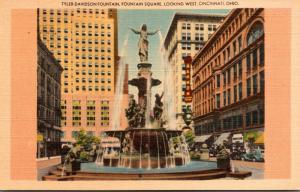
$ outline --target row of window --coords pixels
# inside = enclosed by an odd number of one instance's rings
[[[78,63],[75,64],[76,67],[81,67],[79,66],[84,67],[88,67],[86,66],[90,67],[90,68],[94,66],[94,67],[98,68],[99,66],[99,64],[97,63],[88,63],[88,65],[85,64],[87,63],[83,62],[82,61],[81,65]],[[107,63],[107,67],[104,63],[101,63],[101,68],[107,68],[105,67],[110,68],[111,68],[111,64],[109,63]]]
[[[191,30],[191,23],[182,23],[181,29],[184,30]],[[195,30],[199,30],[203,31],[204,29],[204,24],[201,24],[197,23],[194,25],[194,28]],[[212,24],[208,24],[207,28],[209,32],[210,31],[215,31],[217,29],[217,25]]]
[[[256,74],[251,77],[247,79],[247,86],[246,93],[247,97],[251,96],[252,95],[256,95],[258,92],[258,75]],[[233,101],[234,103],[243,99],[243,85],[241,81],[239,84],[234,86],[233,89]],[[224,91],[223,92],[223,106],[230,105],[231,103],[231,96],[232,90],[230,88]],[[263,71],[259,73],[260,82],[259,87],[260,85],[260,93],[263,93],[264,91],[264,73]],[[220,100],[220,94],[216,94],[216,108],[220,108],[221,107]]]
[[[75,106],[77,106],[81,104],[82,103],[81,100],[72,100],[72,104]],[[94,100],[87,100],[86,103],[88,105],[93,105],[97,102]],[[101,105],[109,105],[109,101],[107,100],[101,100]],[[67,104],[67,100],[61,100],[61,105],[64,106]]]
[[[242,35],[241,35],[235,40],[233,40],[232,44],[230,44],[225,48],[223,49],[222,53],[223,65],[224,65],[233,57],[242,50]],[[256,22],[256,23],[252,25],[250,30],[247,35],[247,46],[248,46],[253,43],[258,39],[264,34],[263,29],[263,24],[260,22]],[[214,47],[209,51],[203,54],[203,55],[199,60],[199,61],[195,66],[195,71],[208,61],[207,60],[218,50],[215,46],[211,46]],[[220,66],[221,64],[221,54],[217,56],[216,56],[214,60],[213,61],[216,66]],[[261,54],[263,55],[264,53],[263,46],[261,51],[260,49]]]
[[[191,33],[189,32],[187,33],[182,33],[181,38],[183,41],[189,41],[193,40],[191,38]],[[197,41],[203,42],[204,40],[204,34],[200,33],[195,33],[195,35],[194,40]]]
[[[91,79],[93,78],[88,78],[88,82],[91,83],[93,82],[93,79],[95,83],[99,83],[99,82],[103,83],[108,82],[106,83],[111,83],[111,79],[107,79],[101,78],[101,80],[97,79],[99,78]],[[81,81],[83,83],[87,82],[86,79],[87,78],[82,78]],[[79,77],[78,79],[77,77],[75,80],[76,83],[79,83],[80,81]],[[66,83],[65,81],[65,85],[68,85],[67,81]]]
[[[106,45],[104,44],[111,45],[111,41],[110,39],[106,40],[106,41],[101,38],[100,39],[98,38],[97,40],[97,38],[93,40],[91,39],[86,39],[82,37],[82,41],[81,42],[84,44],[86,44],[86,40],[88,40],[88,43],[91,45],[94,40],[95,44],[99,44],[99,39],[101,43],[101,45]],[[50,38],[49,39],[50,41],[54,41],[54,39],[55,37],[58,42],[56,43],[60,46],[61,46],[61,42],[60,42],[62,39],[60,34],[56,35],[50,34]],[[44,42],[47,41],[47,35],[49,34],[45,34],[44,32],[43,37]],[[64,35],[63,40],[68,41],[69,39],[69,37]],[[77,45],[78,44],[80,43],[80,40],[76,39],[75,41]],[[95,47],[95,50],[98,50],[98,47]],[[89,50],[93,50],[91,48],[93,47],[90,47]],[[84,45],[82,49],[85,49]],[[101,36],[104,37],[105,37],[105,35]],[[50,43],[54,43],[55,42],[50,42]],[[73,40],[71,39],[70,39],[71,41]],[[99,35],[94,35],[97,36]]]
[[[102,85],[99,89],[99,86],[91,86],[85,87],[87,86],[83,86],[79,87],[81,86],[76,86],[75,89],[77,91],[110,91],[108,92],[112,91],[111,87],[106,87],[106,88],[103,86]],[[64,88],[64,93],[68,93],[69,91],[69,89],[68,88]]]
[[[63,10],[58,9],[56,10],[52,9],[46,10],[48,9],[43,9],[43,13],[44,15],[51,14],[49,15],[54,15],[56,11],[57,16],[62,14],[62,11],[65,16],[67,16],[69,14],[73,14],[73,9],[72,11],[68,10],[67,9],[63,11]],[[78,9],[77,8],[76,13],[85,13],[83,14],[87,13],[94,14],[92,13],[97,14],[103,14],[101,15],[105,14],[105,11],[104,10],[94,9],[88,9],[90,10],[84,9]],[[112,12],[112,10],[108,10],[111,12]]]
[[[86,74],[91,75],[95,74],[93,75],[99,75],[100,73],[99,71],[95,70],[96,71],[89,70],[86,72],[84,68],[82,71],[81,69],[81,74],[84,75],[88,75]],[[80,75],[80,71],[79,70],[75,70],[75,74],[78,75]],[[107,71],[106,74],[109,76],[111,76],[111,72],[109,71]],[[68,78],[68,73],[65,72],[64,75],[65,78]],[[101,75],[103,75],[104,77],[105,73],[105,71],[101,71]]]
[[[191,43],[183,43],[181,44],[182,46],[182,50],[191,50],[192,48],[191,47]],[[199,44],[195,44],[195,50],[200,50],[201,49],[203,45]],[[182,56],[183,60],[185,56]]]
[[[99,42],[97,40],[93,41],[94,40],[89,40],[87,43],[87,44],[91,45],[92,44],[99,44]],[[56,48],[62,48],[62,45],[59,41],[56,45]],[[68,43],[64,43],[63,48],[67,49],[68,47],[69,49],[69,45]],[[54,47],[54,42],[50,42],[49,45],[50,43],[50,48],[54,48],[55,46]],[[86,42],[87,41],[83,40],[81,42],[82,44],[86,44]],[[80,41],[78,40],[76,40],[76,44],[80,44]],[[94,49],[98,51],[100,49]],[[92,51],[91,48],[90,50]],[[78,50],[79,52],[79,49]]]
[[[228,131],[238,129],[242,129],[244,124],[245,124],[246,128],[254,128],[257,126],[263,125],[264,123],[264,109],[260,109],[256,110],[250,111],[246,113],[246,117],[241,114],[235,115],[218,120],[210,122],[195,126],[195,135],[200,135],[211,134],[215,132]]]

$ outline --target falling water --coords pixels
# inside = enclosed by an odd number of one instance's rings
[[[178,134],[177,132],[177,136],[179,141],[179,149],[182,161],[182,165],[185,165],[186,163],[185,153],[183,149],[184,145],[183,147],[183,142],[181,142],[181,138]]]
[[[141,130],[140,135],[141,139],[140,140],[140,155],[139,168],[142,168],[142,145],[143,139],[142,141],[143,135]]]
[[[121,136],[119,137],[118,138],[120,142],[119,156],[118,159],[118,167],[119,167],[123,164],[120,163],[121,159],[122,143],[121,140]]]
[[[190,163],[190,157],[189,153],[188,144],[186,142],[185,137],[183,134],[182,137],[184,145],[184,155],[186,162],[186,164]]]
[[[152,168],[151,167],[151,156],[150,145],[151,147],[150,142],[150,132],[148,129],[148,151],[149,155],[148,156],[148,169]]]
[[[175,90],[174,88],[175,84],[169,82],[174,82],[174,67],[168,61],[166,51],[163,45],[164,41],[164,39],[160,31],[157,33],[159,34],[160,42],[160,49],[159,53],[161,58],[161,65],[163,66],[164,70],[164,78],[163,82],[164,88],[163,86],[164,92],[164,115],[166,119],[167,123],[167,128],[171,129],[175,129],[176,127],[176,114],[174,113],[175,109],[175,99],[174,94],[175,96]]]
[[[120,127],[121,117],[121,109],[123,97],[124,82],[125,72],[126,60],[128,45],[128,35],[127,35],[124,41],[121,53],[119,62],[118,63],[118,68],[117,81],[115,94],[113,110],[112,129],[115,130],[119,128]]]
[[[146,96],[147,94],[146,101],[146,111],[145,115],[146,125],[147,128],[151,128],[152,127],[151,124],[151,75],[149,75],[147,79],[147,91]]]
[[[161,134],[163,140],[163,144],[165,151],[165,167],[168,167],[168,163],[167,160],[168,162],[167,157],[166,149],[164,135],[162,131]]]
[[[157,145],[158,155],[158,169],[160,169],[160,149],[159,151],[160,148],[158,138],[157,131],[155,132],[156,134]]]
[[[133,145],[135,134],[135,132],[133,132],[133,136],[131,142],[130,153],[130,157],[129,168],[131,168],[132,164],[132,155],[133,149]]]

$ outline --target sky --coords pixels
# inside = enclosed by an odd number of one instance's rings
[[[165,37],[171,23],[173,17],[176,12],[187,13],[210,14],[217,14],[224,15],[228,14],[231,10],[218,9],[214,9],[206,10],[202,9],[194,10],[132,10],[118,9],[118,50],[120,55],[121,53],[124,41],[128,35],[128,47],[127,52],[126,61],[129,65],[129,79],[135,78],[137,75],[137,65],[139,62],[138,49],[137,45],[139,37],[140,36],[135,34],[128,28],[130,27],[139,30],[142,24],[146,23],[148,32],[154,31],[158,29],[161,31],[163,37]],[[159,35],[157,34],[152,36],[148,36],[149,45],[148,58],[149,62],[153,64],[152,65],[153,78],[157,78],[163,80],[162,73],[163,75],[163,68],[161,64],[160,49]],[[158,92],[161,93],[164,84],[162,84],[152,89],[152,95]],[[132,94],[136,94],[138,89],[129,85],[129,92]]]

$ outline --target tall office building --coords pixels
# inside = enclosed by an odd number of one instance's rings
[[[42,40],[57,59],[64,70],[61,79],[62,84],[61,88],[62,98],[61,105],[62,119],[63,141],[73,141],[80,129],[86,130],[88,134],[99,136],[100,132],[111,128],[111,124],[113,113],[114,94],[116,88],[115,84],[117,80],[118,57],[117,32],[117,11],[114,9],[107,9],[103,10],[97,9],[39,9],[38,14],[40,29],[40,35]],[[122,127],[125,128],[125,119],[122,119]]]
[[[63,71],[62,67],[58,63],[51,52],[47,48],[41,41],[38,37],[37,42],[37,83],[37,123],[38,127],[37,132],[37,158],[47,157],[60,155],[61,127],[61,115],[60,110],[61,94],[60,90],[61,84],[61,75]]]
[[[198,142],[205,142],[210,139],[217,144],[222,144],[222,140],[227,140],[231,143],[237,141],[241,143],[246,142],[250,143],[263,144],[264,118],[264,65],[265,61],[264,48],[264,9],[233,9],[218,29],[197,54],[193,61],[193,82],[194,86],[193,95],[193,102],[195,134],[199,137]]]
[[[192,57],[201,49],[203,45],[210,37],[218,27],[224,17],[220,15],[193,14],[180,13],[176,13],[174,16],[168,31],[164,42],[164,46],[166,50],[169,63],[173,67],[174,71],[175,95],[175,105],[177,129],[182,129],[184,126],[183,113],[187,106],[191,106],[191,103],[186,103],[184,97],[184,93],[186,86],[186,75],[184,59],[187,55]]]

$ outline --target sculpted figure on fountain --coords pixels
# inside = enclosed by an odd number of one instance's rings
[[[133,95],[130,95],[129,107],[126,109],[125,110],[126,116],[128,120],[129,127],[138,127],[140,128],[145,126],[145,107],[138,104],[137,105]]]
[[[155,96],[156,100],[155,101],[155,105],[153,109],[154,115],[154,119],[157,120],[161,120],[162,115],[163,111],[163,102],[161,100],[163,96],[164,93],[160,94],[162,95],[156,94]]]

